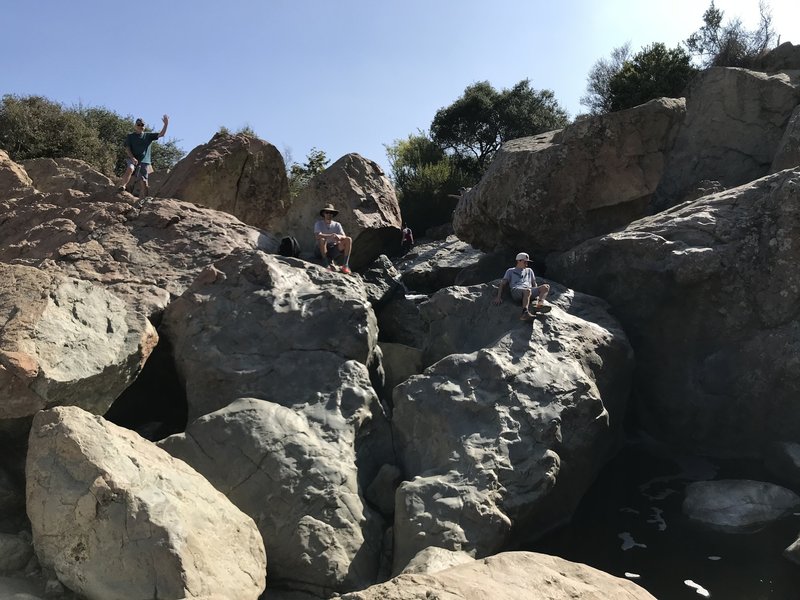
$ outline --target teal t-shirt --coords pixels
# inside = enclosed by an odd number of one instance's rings
[[[135,132],[127,135],[126,140],[126,146],[130,148],[131,152],[140,163],[151,164],[151,143],[159,138],[159,134],[154,132],[144,132],[140,134]]]

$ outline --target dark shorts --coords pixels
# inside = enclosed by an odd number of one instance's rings
[[[338,242],[330,242],[326,244],[326,253],[328,258],[333,259],[338,257],[341,253],[338,247]],[[321,255],[318,244],[314,248],[314,252],[316,257],[321,259]]]
[[[514,300],[522,300],[524,292],[526,288],[514,288],[510,290],[511,296]],[[539,294],[538,287],[531,289],[531,298],[537,298]]]
[[[133,175],[136,180],[141,180],[148,183],[148,179],[150,171],[150,164],[144,163],[134,164],[132,160],[128,159],[127,162],[129,168],[133,167]]]

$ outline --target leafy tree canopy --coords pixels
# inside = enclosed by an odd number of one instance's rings
[[[290,194],[293,197],[297,196],[308,184],[313,177],[325,170],[330,162],[324,151],[313,147],[309,152],[306,158],[306,162],[302,164],[294,163],[289,166],[287,170]]]
[[[621,110],[642,104],[655,98],[664,97],[680,97],[689,82],[698,70],[691,65],[691,57],[681,46],[669,50],[663,43],[655,43],[644,48],[630,60],[624,62],[620,70],[611,77],[608,86],[608,104],[611,111]]]
[[[738,17],[723,24],[724,12],[716,8],[713,0],[703,16],[703,25],[686,40],[685,44],[691,54],[698,58],[703,67],[719,66],[738,67],[749,67],[770,48],[775,40],[776,35],[772,25],[772,17],[769,5],[765,0],[759,0],[760,21],[757,29],[750,31],[745,29]]]
[[[557,102],[552,91],[548,90],[537,91],[531,87],[529,80],[524,79],[511,88],[498,91],[487,81],[479,82],[467,87],[462,96],[451,105],[437,111],[431,125],[431,139],[441,148],[452,154],[461,169],[478,179],[483,173],[496,152],[505,141],[564,127],[569,121],[567,113]]]
[[[123,117],[106,108],[78,106],[70,109],[41,96],[26,96],[4,95],[0,104],[0,147],[8,152],[12,160],[18,161],[35,158],[74,158],[82,160],[108,176],[121,173],[125,166],[124,136],[132,131],[133,116]],[[165,170],[171,168],[184,154],[174,139],[153,145],[152,155],[154,169]]]
[[[592,115],[604,114],[612,111],[612,96],[610,88],[611,80],[621,69],[630,56],[630,41],[623,45],[613,49],[609,58],[602,58],[595,62],[588,75],[586,94],[580,100],[580,104],[587,107]]]
[[[394,183],[397,190],[403,220],[413,228],[424,231],[430,227],[447,222],[450,218],[456,203],[455,197],[460,188],[471,184],[472,178],[461,169],[456,158],[448,154],[425,133],[421,131],[386,146]]]

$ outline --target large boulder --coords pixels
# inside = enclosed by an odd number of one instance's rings
[[[682,507],[683,512],[689,519],[715,531],[727,533],[752,533],[760,530],[777,520],[787,516],[800,505],[800,496],[789,490],[780,486],[766,482],[746,480],[717,480],[695,482],[688,485]]]
[[[226,597],[256,600],[265,588],[266,559],[262,539],[251,518],[242,513],[192,468],[134,433],[111,424],[76,407],[61,407],[38,413],[34,419],[27,458],[27,507],[32,527],[34,547],[42,565],[53,570],[64,584],[90,600],[139,600],[143,598],[197,598],[219,594]]]
[[[800,45],[795,45],[790,42],[785,42],[775,48],[762,57],[757,63],[756,68],[768,72],[800,70]]]
[[[153,192],[161,197],[176,198],[232,214],[246,224],[270,231],[275,221],[288,207],[289,197],[288,181],[283,158],[275,146],[265,141],[248,135],[217,133],[208,143],[197,147],[174,166],[160,186],[154,187]]]
[[[626,337],[600,300],[562,289],[553,292],[556,309],[533,324],[519,321],[517,306],[496,307],[491,303],[496,293],[489,285],[445,289],[422,306],[430,328],[426,363],[439,361],[395,388],[393,426],[395,445],[407,480],[401,484],[396,496],[394,572],[399,572],[417,552],[431,545],[486,556],[520,540],[533,538],[569,516],[603,465],[619,445],[634,358]]]
[[[304,253],[311,255],[315,247],[314,224],[320,218],[319,211],[325,204],[332,203],[339,212],[335,219],[341,223],[346,234],[354,240],[350,266],[359,269],[369,264],[381,254],[393,254],[399,246],[402,226],[399,205],[393,186],[378,164],[352,152],[344,156],[311,180],[306,188],[292,201],[290,210],[275,225],[275,232],[296,237]]]
[[[337,440],[323,434],[302,411],[264,400],[240,399],[226,407],[190,423],[185,433],[170,437],[160,443],[170,453],[192,465],[244,512],[253,517],[262,535],[270,561],[269,587],[311,591],[323,595],[330,590],[360,589],[374,583],[380,550],[381,525],[359,496],[357,471],[352,448],[353,440],[347,436]]]
[[[33,182],[33,186],[41,192],[52,193],[62,193],[69,189],[92,193],[107,189],[115,184],[111,179],[100,173],[84,161],[70,158],[38,158],[22,161],[22,165]]]
[[[652,595],[632,582],[608,574],[588,566],[552,556],[528,552],[506,552],[492,557],[459,565],[433,574],[405,574],[365,590],[341,596],[341,600],[429,600],[433,598],[452,600],[473,600],[482,599],[503,600],[598,600],[655,600]]]
[[[5,200],[31,194],[33,191],[33,182],[23,167],[11,160],[6,152],[0,149],[0,200]]]
[[[73,190],[60,194],[30,194],[0,203],[3,218],[0,222],[0,262],[37,266],[45,271],[99,284],[118,296],[140,313],[158,316],[173,297],[181,294],[204,267],[236,250],[252,251],[257,248],[275,252],[278,244],[273,236],[243,224],[233,216],[177,200],[153,199],[139,209],[128,203],[132,198],[129,194],[108,190],[89,195]]]
[[[450,236],[443,242],[436,242],[417,245],[399,261],[398,269],[401,273],[402,280],[407,289],[415,292],[432,293],[438,290],[455,284],[460,273],[467,268],[474,267],[484,254],[454,236]]]
[[[768,74],[744,69],[719,67],[705,70],[690,84],[686,101],[686,117],[681,126],[653,204],[659,209],[677,204],[700,183],[707,180],[719,181],[725,188],[741,185],[768,174],[793,111],[800,102],[800,78],[797,72]]]
[[[157,342],[157,334],[147,318],[133,311],[119,298],[102,287],[89,282],[46,273],[34,267],[0,263],[0,313],[7,315],[0,338],[0,420],[30,416],[42,409],[58,405],[75,405],[99,414],[104,413],[115,399],[135,378]]]
[[[613,230],[647,214],[650,200],[660,180],[679,125],[684,116],[684,100],[662,98],[631,109],[596,117],[585,117],[562,130],[510,141],[502,146],[479,184],[463,195],[454,213],[453,224],[458,238],[488,252],[500,247],[524,248],[527,252],[538,254],[567,249],[588,238]]]
[[[759,454],[772,441],[800,442],[800,415],[794,405],[800,391],[797,357],[800,350],[800,243],[800,168],[772,175],[738,188],[707,196],[629,225],[626,229],[585,243],[553,259],[547,265],[554,277],[577,289],[606,298],[628,334],[636,354],[635,394],[639,421],[653,435],[682,447],[686,451],[727,455]]]
[[[329,271],[298,259],[255,253],[227,257],[208,268],[182,297],[174,301],[165,313],[161,331],[174,348],[178,373],[185,386],[190,420],[201,419],[188,428],[192,440],[167,446],[202,471],[260,524],[269,551],[281,552],[275,559],[278,584],[299,589],[353,589],[375,581],[383,532],[377,514],[366,506],[358,490],[366,488],[383,463],[393,462],[389,429],[367,369],[377,354],[377,324],[360,279]],[[237,470],[232,467],[233,456],[249,456]],[[291,473],[299,464],[311,471],[305,476]],[[286,459],[259,459],[273,453],[285,454]],[[255,473],[247,482],[239,478],[242,470]],[[234,402],[241,398],[253,398],[246,407]],[[263,487],[277,473],[283,477]],[[219,434],[227,429],[236,435]]]

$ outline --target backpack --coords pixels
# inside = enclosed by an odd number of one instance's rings
[[[296,238],[292,236],[282,237],[278,250],[278,253],[283,256],[299,257],[300,253],[300,246]]]

